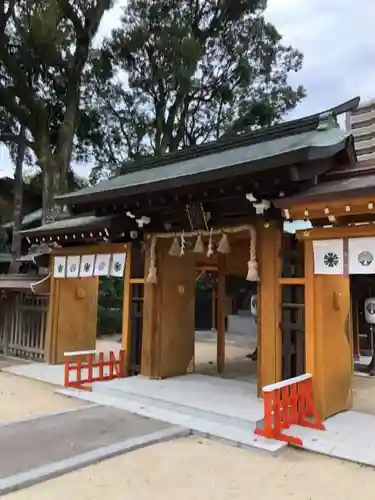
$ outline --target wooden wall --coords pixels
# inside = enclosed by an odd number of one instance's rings
[[[325,418],[352,407],[352,380],[353,370],[350,277],[343,275],[315,275],[313,260],[313,239],[321,239],[333,237],[336,227],[331,231],[324,231],[320,229],[302,232],[298,235],[301,239],[305,238],[306,288],[305,300],[306,314],[306,372],[311,373],[313,378],[313,398],[321,418]]]
[[[51,339],[47,345],[47,362],[53,364],[64,363],[64,352],[78,350],[95,349],[96,340],[97,322],[98,277],[90,277],[92,278],[62,279],[53,279],[52,285],[47,332],[47,339]]]
[[[64,352],[79,350],[94,349],[96,344],[98,292],[99,277],[53,279],[52,275],[46,337],[46,362],[53,364],[63,363],[64,359]],[[83,247],[55,249],[51,260],[51,268],[53,271],[53,255],[76,255],[123,252],[127,250],[126,245],[122,244],[107,244],[103,245],[94,245]]]
[[[315,363],[313,370],[314,400],[320,415],[325,418],[352,407],[352,351],[350,329],[350,295],[349,276],[316,275],[313,280],[315,299],[315,340],[313,348],[315,355]]]

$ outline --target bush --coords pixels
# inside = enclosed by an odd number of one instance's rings
[[[109,278],[106,277],[100,278],[99,287],[97,326],[97,336],[117,334],[122,334],[122,317],[123,295],[123,280],[116,278]]]

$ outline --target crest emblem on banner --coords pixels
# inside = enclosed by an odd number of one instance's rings
[[[317,240],[313,241],[314,257],[314,274],[326,274],[337,275],[344,274],[344,245],[342,239],[332,239],[330,240]]]
[[[66,257],[64,256],[55,256],[54,259],[54,277],[57,278],[65,278],[66,276]]]
[[[324,257],[324,264],[328,267],[332,268],[337,266],[339,263],[339,258],[337,254],[333,252],[328,252]]]
[[[370,265],[374,259],[374,258],[371,252],[366,250],[361,252],[360,252],[358,256],[358,260],[360,264],[366,267]]]
[[[348,242],[349,260],[348,259],[349,274],[375,274],[375,238],[369,237],[365,237],[363,238],[350,238]]]

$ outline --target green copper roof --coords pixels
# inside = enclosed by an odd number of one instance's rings
[[[116,216],[109,216],[97,217],[93,215],[86,215],[88,216],[72,217],[63,219],[44,225],[34,228],[21,231],[22,237],[32,236],[36,236],[40,234],[44,235],[55,234],[59,234],[63,232],[70,233],[81,231],[85,231],[98,228],[103,229],[108,226],[114,221],[116,220]]]
[[[87,188],[59,197],[60,202],[73,204],[114,198],[118,196],[134,195],[154,190],[173,188],[182,185],[191,185],[206,181],[212,176],[212,180],[218,180],[227,178],[233,175],[241,175],[278,167],[297,161],[303,161],[314,160],[331,156],[345,148],[349,134],[337,127],[332,125],[322,130],[315,130],[258,143],[247,145],[208,155],[157,167],[136,170],[100,183],[95,186]],[[269,162],[270,158],[275,161]]]
[[[219,181],[237,176],[242,176],[294,163],[332,156],[346,147],[348,134],[338,128],[336,116],[357,107],[360,99],[356,98],[327,111],[240,135],[225,136],[217,141],[167,154],[161,157],[151,157],[123,166],[123,175],[101,182],[97,185],[58,197],[59,203],[74,205],[108,200],[120,197],[144,194],[153,191],[164,190],[206,182]]]

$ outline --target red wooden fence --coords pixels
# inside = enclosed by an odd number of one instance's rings
[[[264,399],[264,427],[255,429],[255,434],[269,438],[287,442],[294,445],[302,446],[304,442],[298,437],[292,436],[283,432],[283,430],[287,429],[292,425],[297,425],[322,430],[326,430],[318,415],[312,399],[312,377],[309,373],[289,379],[263,387]]]
[[[98,353],[93,350],[88,351],[64,352],[65,361],[64,366],[64,386],[88,390],[91,388],[86,385],[101,381],[106,381],[125,376],[124,351],[120,350],[118,356],[111,350],[106,360],[103,352]]]

